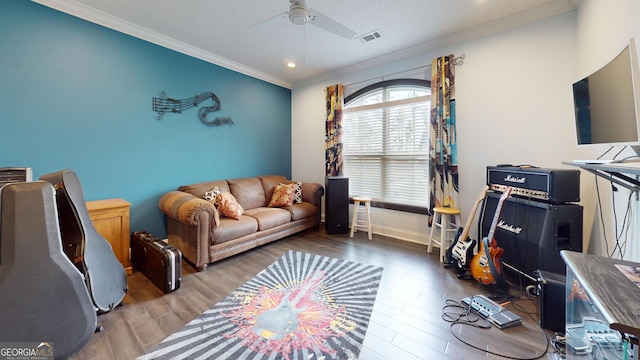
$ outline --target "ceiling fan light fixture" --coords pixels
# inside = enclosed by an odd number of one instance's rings
[[[294,24],[299,25],[303,25],[308,22],[309,16],[308,10],[305,6],[298,4],[291,4],[288,16],[289,20]]]

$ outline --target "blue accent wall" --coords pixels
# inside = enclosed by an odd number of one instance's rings
[[[281,174],[291,178],[291,90],[262,81],[94,24],[29,1],[0,1],[0,166],[32,167],[35,180],[41,175],[64,169],[72,169],[79,175],[86,200],[122,198],[131,203],[131,231],[145,229],[160,237],[166,236],[164,219],[156,204],[162,194],[181,185],[204,181],[270,174]],[[152,108],[152,97],[159,97],[164,90],[169,98],[183,99],[208,91],[213,92],[221,100],[222,110],[212,115],[232,117],[235,126],[207,127],[197,117],[199,107],[186,110],[179,114],[168,113],[160,120]],[[200,106],[209,106],[214,103],[207,99]]]

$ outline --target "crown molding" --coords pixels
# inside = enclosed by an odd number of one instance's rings
[[[274,84],[286,88],[291,89],[292,83],[274,76],[243,65],[225,58],[203,50],[199,48],[153,31],[135,24],[118,18],[85,5],[79,2],[71,0],[30,0],[33,2],[87,21],[149,42],[175,51],[248,76]]]
[[[406,59],[460,44],[464,42],[490,35],[547,18],[555,16],[575,10],[579,4],[581,0],[568,0],[559,2],[554,2],[531,9],[515,15],[461,31],[452,35],[437,39],[409,48],[358,63],[350,66],[346,66],[338,70],[324,73],[294,82],[293,87],[301,87],[323,82],[334,81],[338,78]],[[425,64],[430,65],[431,59],[425,59]]]
[[[493,34],[553,16],[575,10],[582,0],[568,0],[556,2],[552,2],[507,18],[500,19],[483,25],[461,31],[453,35],[426,42],[420,45],[395,52],[348,66],[342,68],[336,71],[325,72],[293,83],[267,73],[262,72],[255,69],[203,50],[199,48],[105,13],[83,4],[75,0],[31,0],[31,1],[53,9],[96,24],[149,42],[234,71],[261,80],[289,89],[296,87],[333,80],[340,77],[370,69],[460,44],[464,42]]]

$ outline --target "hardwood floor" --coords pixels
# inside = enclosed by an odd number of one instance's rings
[[[438,260],[437,249],[431,254],[427,253],[426,246],[375,235],[370,242],[365,232],[357,232],[353,240],[347,235],[327,235],[324,230],[309,231],[280,240],[210,265],[207,271],[198,273],[189,265],[184,263],[181,289],[165,295],[143,275],[137,271],[128,277],[129,290],[121,306],[110,312],[99,316],[98,320],[105,330],[95,334],[87,345],[71,359],[120,359],[131,360],[155,347],[158,343],[225,297],[289,250],[295,250],[385,267],[370,323],[360,356],[362,360],[403,359],[503,359],[503,357],[472,348],[456,338],[457,337],[479,348],[516,359],[546,358],[547,338],[553,334],[538,327],[538,299],[529,300],[523,295],[507,307],[522,317],[524,325],[502,330],[493,327],[485,329],[470,326],[454,325],[443,319],[443,311],[460,313],[461,309],[451,308],[444,309],[448,301],[458,301],[464,297],[477,294],[496,295],[494,291],[471,280],[459,280],[453,270],[445,269]],[[510,293],[518,295],[521,291],[512,287]]]

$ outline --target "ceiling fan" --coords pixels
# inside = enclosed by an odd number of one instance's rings
[[[342,37],[350,40],[354,37],[355,33],[354,31],[319,12],[308,7],[305,0],[289,0],[290,4],[289,11],[277,15],[259,23],[251,27],[250,30],[256,31],[255,30],[281,23],[284,19],[296,25],[301,25],[310,24],[318,27]]]

